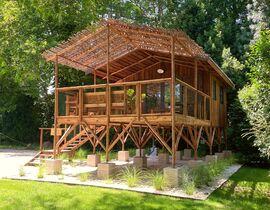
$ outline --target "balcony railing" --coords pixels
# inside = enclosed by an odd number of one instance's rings
[[[162,79],[139,81],[135,82],[115,83],[107,85],[106,84],[59,88],[57,89],[59,96],[59,116],[72,116],[91,117],[106,116],[107,108],[107,89],[108,87],[109,99],[110,102],[109,111],[110,116],[136,116],[139,118],[145,115],[171,115],[171,78],[166,79]],[[205,120],[210,120],[210,99],[208,95],[196,89],[183,81],[176,79],[175,108],[177,114],[179,114],[194,117]]]

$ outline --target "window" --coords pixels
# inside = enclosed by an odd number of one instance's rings
[[[224,104],[224,89],[221,85],[220,87],[220,103],[223,104]]]
[[[216,101],[216,80],[213,80],[212,92],[213,96],[212,95],[214,101],[215,99]]]

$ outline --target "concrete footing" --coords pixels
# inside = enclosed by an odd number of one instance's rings
[[[100,179],[108,179],[114,175],[115,174],[115,170],[116,166],[115,163],[100,163],[98,164],[97,173],[97,178]]]
[[[165,165],[169,163],[169,154],[167,153],[159,153],[158,156],[158,160],[161,165]]]
[[[193,168],[204,164],[204,161],[200,160],[189,160],[188,162],[188,166],[191,168]]]
[[[142,168],[147,168],[147,157],[143,157],[135,156],[133,159],[133,164],[135,167]]]
[[[192,149],[184,149],[184,154],[182,158],[184,160],[188,160],[192,159]]]
[[[176,161],[178,161],[182,159],[182,156],[183,152],[181,151],[176,151]]]
[[[218,160],[220,160],[224,159],[224,153],[222,152],[218,152],[214,154],[216,155]]]
[[[129,151],[119,151],[118,154],[118,161],[123,161],[127,162],[129,159]]]
[[[223,152],[224,158],[228,158],[232,156],[232,151],[230,150],[224,150]]]
[[[216,155],[206,155],[205,158],[205,162],[208,163],[212,163],[212,162],[216,163],[218,158]]]
[[[100,162],[100,155],[94,154],[90,154],[92,155],[88,155],[87,158],[87,164],[88,166],[97,167],[97,166]]]
[[[145,156],[145,150],[143,149],[141,149],[141,155],[140,154],[140,149],[136,149],[136,156],[140,157],[139,156]]]
[[[173,167],[167,167],[163,168],[163,174],[168,186],[171,187],[175,187],[175,188],[179,186],[179,177],[181,173],[181,171],[183,167],[171,168]]]
[[[45,173],[49,175],[54,175],[61,174],[62,172],[62,167],[63,161],[61,160],[55,159],[51,159],[53,160],[45,160]]]

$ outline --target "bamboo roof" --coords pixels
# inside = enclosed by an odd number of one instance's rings
[[[139,64],[141,68],[145,67],[158,61],[154,54],[160,53],[167,54],[171,54],[171,43],[172,37],[174,37],[175,53],[176,57],[178,56],[179,60],[191,60],[198,59],[215,69],[220,76],[231,86],[235,86],[226,75],[210,57],[204,51],[199,45],[183,32],[178,30],[172,29],[155,28],[147,26],[141,26],[125,23],[111,19],[100,21],[95,29],[88,28],[76,34],[67,40],[59,44],[55,47],[45,51],[42,55],[47,61],[55,61],[57,55],[58,63],[77,69],[81,70],[87,73],[93,73],[94,70],[97,76],[104,79],[106,76],[107,52],[108,34],[109,36],[110,76],[110,80],[117,81],[122,79],[129,74],[133,74],[136,70],[134,63]]]

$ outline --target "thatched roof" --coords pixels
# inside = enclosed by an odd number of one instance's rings
[[[107,51],[108,32],[109,33],[110,51],[110,74],[113,74],[109,77],[114,81],[121,80],[127,75],[136,72],[136,69],[134,63],[139,63],[141,67],[145,67],[158,61],[158,58],[154,58],[156,54],[170,54],[171,50],[171,40],[174,36],[175,44],[175,56],[180,60],[184,60],[192,62],[195,58],[216,69],[219,75],[223,77],[226,82],[231,86],[233,86],[233,84],[230,80],[214,62],[209,57],[198,44],[197,44],[183,32],[177,30],[156,28],[145,26],[139,26],[131,24],[128,24],[111,19],[101,21],[94,30],[89,28],[77,33],[66,41],[61,43],[57,46],[46,51],[41,55],[48,61],[55,61],[57,55],[58,59],[58,63],[77,69],[84,71],[87,73],[92,73],[94,69],[100,78],[106,77]],[[120,61],[117,63],[113,61]]]

